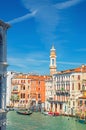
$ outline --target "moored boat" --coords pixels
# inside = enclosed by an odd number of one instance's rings
[[[52,116],[59,116],[59,113],[57,112],[49,112],[46,111],[42,112],[42,114]]]
[[[49,112],[45,111],[43,112],[42,113],[42,114],[47,115],[49,114],[47,113]]]
[[[84,119],[79,119],[79,122],[83,124],[86,124],[86,120]]]
[[[57,112],[48,112],[48,115],[55,116],[59,116],[59,113]]]

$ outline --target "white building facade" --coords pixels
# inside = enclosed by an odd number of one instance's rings
[[[54,99],[54,91],[52,79],[53,78],[46,80],[45,85],[45,109],[46,111],[50,111],[51,109],[51,103]]]
[[[53,87],[55,90],[54,97],[53,106],[56,102],[57,106],[57,111],[60,113],[64,114],[75,115],[79,104],[78,103],[79,96],[80,97],[82,96],[82,92],[83,80],[86,80],[86,66],[83,66],[83,65],[79,67],[71,70],[70,68],[70,70],[62,71],[60,73],[53,75]]]

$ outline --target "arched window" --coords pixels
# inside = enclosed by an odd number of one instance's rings
[[[54,65],[54,59],[52,59],[52,65]]]

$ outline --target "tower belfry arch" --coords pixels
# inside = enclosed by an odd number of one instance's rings
[[[55,74],[57,70],[55,69],[57,69],[56,62],[56,51],[54,47],[54,45],[53,45],[50,51],[50,75],[51,75]]]

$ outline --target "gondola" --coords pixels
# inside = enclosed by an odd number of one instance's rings
[[[22,111],[20,110],[15,112],[19,113],[17,114],[24,115],[31,115],[33,113],[30,111]]]

